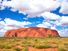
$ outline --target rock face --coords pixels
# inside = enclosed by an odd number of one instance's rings
[[[33,27],[29,27],[31,28],[21,28],[17,29],[9,30],[5,33],[4,37],[51,37],[49,36],[54,37],[55,37],[59,36],[58,32],[55,30],[50,29],[46,28]]]

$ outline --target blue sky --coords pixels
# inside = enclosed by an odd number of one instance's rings
[[[37,24],[42,23],[43,20],[45,19],[43,17],[39,16],[39,17],[34,17],[34,18],[27,18],[27,14],[25,15],[21,13],[18,13],[18,11],[15,12],[12,11],[9,8],[7,8],[3,10],[0,10],[0,18],[1,18],[1,21],[4,21],[5,18],[9,18],[13,20],[20,21],[20,22],[27,21],[31,22],[32,24],[28,25],[28,27],[32,27],[33,26],[33,27],[36,26]],[[26,18],[27,18],[27,19]]]
[[[16,1],[12,0],[8,2],[9,1],[3,0],[5,1],[0,1],[0,5],[1,3],[0,8],[0,25],[3,27],[0,27],[1,29],[0,33],[2,33],[6,31],[7,30],[15,28],[19,28],[22,27],[20,28],[25,27],[41,27],[53,29],[57,30],[60,34],[62,36],[68,36],[67,33],[68,35],[68,20],[67,22],[68,18],[67,20],[68,16],[68,9],[65,8],[68,8],[68,7],[67,3],[68,4],[67,0],[47,0],[43,1],[45,0],[40,0],[40,2],[36,2],[39,0],[33,0],[35,1],[30,0],[28,1],[26,0],[22,1],[18,0]],[[13,26],[11,27],[7,26],[9,25]],[[21,10],[21,14],[20,12]],[[41,8],[42,7],[44,8]],[[23,25],[20,25],[21,24]]]

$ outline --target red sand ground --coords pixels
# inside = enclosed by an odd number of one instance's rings
[[[41,49],[29,47],[28,50],[29,51],[58,51],[58,48],[49,48]]]

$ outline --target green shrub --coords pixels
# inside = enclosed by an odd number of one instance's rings
[[[68,51],[66,49],[62,48],[58,48],[58,51]]]
[[[48,37],[49,38],[53,37],[52,34],[49,34]]]
[[[36,45],[35,48],[40,48],[38,49],[47,48],[51,48],[51,46],[49,45]]]
[[[6,47],[4,45],[0,45],[1,50],[2,49]]]
[[[4,45],[0,45],[1,50],[2,49],[5,48],[6,49],[10,49],[11,47],[12,46]]]
[[[23,51],[28,51],[28,48],[24,48]]]
[[[21,51],[21,49],[19,48],[15,48],[15,51]]]

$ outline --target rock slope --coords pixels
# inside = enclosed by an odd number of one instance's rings
[[[5,33],[4,37],[55,37],[59,36],[58,32],[55,30],[50,29],[46,28],[35,27],[31,27],[29,28],[21,28],[17,29],[9,30]]]

